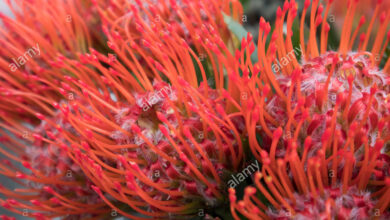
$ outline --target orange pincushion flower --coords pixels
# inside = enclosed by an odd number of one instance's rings
[[[249,59],[243,69],[243,77],[234,76],[238,86],[247,99],[242,102],[252,153],[263,165],[261,172],[257,173],[254,179],[256,186],[265,197],[266,202],[256,198],[256,188],[248,188],[242,201],[236,202],[235,190],[231,189],[231,209],[238,220],[236,211],[250,219],[275,218],[307,218],[342,219],[379,217],[383,219],[388,218],[390,187],[388,145],[390,139],[389,124],[389,87],[390,59],[384,60],[385,64],[383,70],[379,66],[390,36],[387,31],[390,20],[389,14],[380,19],[377,33],[374,37],[370,27],[355,43],[362,26],[353,31],[354,14],[359,2],[350,1],[338,51],[326,51],[329,26],[325,21],[332,1],[328,1],[325,7],[315,0],[305,2],[300,27],[300,48],[294,48],[292,42],[292,24],[297,14],[297,6],[295,1],[286,1],[283,8],[278,8],[275,28],[268,48],[264,47],[271,26],[261,18],[258,53],[259,63],[253,64]],[[309,40],[305,41],[304,26],[306,12],[310,12]],[[302,53],[302,60],[298,61],[295,55],[297,51]],[[371,49],[367,51],[369,40],[374,41]],[[317,43],[316,32],[320,32],[320,38]],[[282,30],[287,25],[286,36]],[[370,23],[377,21],[375,15]],[[356,52],[351,50],[357,48]]]
[[[246,132],[252,156],[263,164],[254,177],[255,187],[246,188],[243,200],[237,202],[234,189],[230,189],[230,208],[234,218],[239,219],[240,214],[250,219],[285,218],[368,218],[374,216],[385,219],[389,216],[390,190],[388,145],[390,138],[389,97],[388,74],[390,70],[390,60],[383,60],[384,68],[380,67],[390,36],[387,29],[390,22],[390,15],[374,13],[367,29],[362,35],[364,18],[354,30],[354,16],[360,3],[350,1],[338,51],[327,51],[327,38],[330,27],[326,21],[332,1],[328,1],[325,8],[318,0],[306,1],[300,21],[300,48],[294,48],[292,41],[292,25],[298,14],[296,1],[286,1],[283,7],[278,9],[274,32],[264,19],[260,19],[260,36],[258,40],[257,63],[253,63],[251,56],[256,49],[250,34],[241,43],[241,47],[233,56],[234,38],[223,22],[223,12],[238,20],[243,12],[238,1],[160,1],[82,1],[99,14],[107,44],[114,54],[104,54],[104,50],[89,48],[87,54],[84,45],[93,46],[87,41],[70,41],[65,30],[63,37],[55,36],[50,22],[32,18],[47,36],[42,37],[3,17],[12,32],[18,33],[14,41],[20,40],[20,33],[33,35],[24,44],[36,39],[51,51],[43,59],[25,66],[25,75],[19,70],[15,76],[6,75],[6,65],[15,53],[2,52],[1,73],[1,140],[14,153],[1,152],[32,171],[24,174],[6,160],[0,168],[0,174],[14,178],[26,178],[31,185],[17,193],[3,187],[0,192],[12,198],[0,201],[6,207],[19,214],[21,208],[37,210],[36,218],[64,217],[64,212],[70,212],[72,218],[108,218],[108,209],[132,219],[181,219],[196,215],[201,209],[205,214],[226,202],[226,179],[231,173],[240,171],[248,156],[242,140]],[[21,122],[21,118],[33,126],[35,142],[32,146],[23,146],[15,137],[28,128]],[[73,169],[78,181],[65,179],[64,167]],[[310,11],[309,39],[305,42],[305,16]],[[7,34],[1,42],[12,51],[13,47],[4,40],[13,37]],[[371,34],[379,15],[378,30],[374,38]],[[28,0],[26,9],[36,11],[37,7]],[[79,33],[82,28],[71,27],[69,32]],[[297,61],[295,51],[302,53],[302,61]],[[21,85],[28,80],[33,85],[25,88]],[[257,189],[264,195],[264,200],[256,196]],[[23,192],[35,192],[32,199]],[[40,158],[48,167],[36,163]],[[17,115],[12,110],[16,106],[20,110]],[[86,214],[82,214],[79,206],[85,208]],[[48,1],[38,1],[48,7]],[[45,43],[44,38],[50,38],[50,43]],[[78,15],[78,24],[84,24]],[[36,117],[42,121],[38,127]],[[321,37],[317,43],[317,31]],[[24,45],[16,45],[19,51]],[[373,46],[367,51],[371,41]],[[270,43],[266,44],[269,35]]]
[[[47,189],[57,197],[65,192],[61,181],[66,173],[60,172],[58,179],[47,182],[57,187],[47,186],[29,189],[40,193],[30,206],[23,201],[6,200],[2,202],[12,211],[20,213],[19,207],[39,211],[37,218],[60,216],[67,212],[74,218],[94,217],[99,218],[107,217],[107,207],[102,205],[101,200],[114,211],[133,219],[160,218],[191,216],[203,208],[211,209],[217,205],[226,202],[224,194],[226,187],[222,179],[225,174],[236,171],[243,165],[244,149],[241,138],[244,127],[239,113],[233,113],[240,107],[224,88],[227,86],[229,91],[236,88],[227,82],[223,69],[237,69],[237,63],[229,49],[232,43],[225,25],[215,21],[222,20],[221,8],[229,15],[230,5],[219,1],[209,5],[202,1],[193,2],[189,1],[179,7],[173,0],[167,5],[162,1],[158,4],[165,7],[156,9],[139,1],[134,4],[127,3],[124,11],[113,0],[106,9],[101,1],[93,1],[103,21],[103,30],[108,40],[108,46],[116,53],[106,55],[89,47],[89,53],[78,53],[67,56],[60,54],[47,62],[50,69],[41,73],[34,69],[22,80],[28,80],[33,84],[44,84],[49,93],[40,93],[30,88],[24,90],[14,85],[17,81],[5,74],[2,78],[2,117],[0,127],[17,135],[25,129],[11,110],[15,105],[30,116],[22,119],[36,126],[37,122],[31,115],[43,120],[48,130],[34,137],[42,142],[19,150],[14,154],[21,155],[28,148],[49,164],[53,160],[60,163],[59,156],[63,160],[69,161],[69,165],[79,172],[80,184],[92,182],[93,184],[84,198],[77,198],[77,194],[73,193],[57,199],[67,199],[65,204],[54,203],[41,189]],[[47,172],[44,166],[31,165],[33,173],[41,173],[44,178],[50,178],[51,172]],[[77,205],[91,198],[92,204],[84,204],[86,215],[80,215]],[[159,22],[154,23],[150,11],[159,16]],[[14,169],[8,169],[3,175],[15,175]],[[13,139],[9,134],[2,132],[6,140]],[[174,9],[173,17],[164,13]],[[200,51],[205,55],[199,58],[195,51]],[[10,190],[3,188],[0,192],[7,194]],[[65,120],[65,124],[58,124],[58,119]],[[92,211],[90,209],[97,206],[103,207]],[[51,155],[51,151],[64,153]],[[237,17],[241,11],[234,10]],[[126,26],[131,21],[135,26]],[[56,131],[59,137],[51,135]],[[11,147],[9,142],[5,142],[7,147]],[[215,82],[206,79],[213,77]],[[202,8],[200,13],[195,7]],[[66,188],[71,191],[77,191],[72,188]],[[200,36],[208,39],[203,41]]]
[[[115,35],[116,31],[104,30],[108,36],[113,36],[108,45],[120,56],[118,60],[107,57],[96,51],[80,56],[81,64],[69,59],[65,59],[62,68],[77,69],[74,73],[75,77],[66,77],[67,82],[59,89],[62,94],[73,93],[77,97],[71,105],[78,111],[68,111],[66,106],[60,107],[75,129],[90,142],[88,150],[77,141],[73,142],[72,152],[88,177],[95,183],[94,190],[115,210],[122,215],[134,219],[147,217],[164,218],[171,216],[195,215],[203,207],[210,209],[225,201],[223,194],[225,186],[220,176],[238,170],[242,165],[244,155],[241,140],[243,125],[238,114],[228,114],[229,110],[234,111],[234,107],[240,107],[224,89],[224,75],[214,68],[212,73],[215,80],[215,90],[208,84],[206,72],[200,60],[188,45],[165,20],[161,20],[161,27],[154,31],[150,29],[149,24],[141,23],[142,39],[132,40],[134,36],[123,31],[123,36]],[[206,44],[198,38],[194,44],[210,55],[211,61],[232,70],[237,63],[215,31],[212,24],[206,24],[201,33],[209,39]],[[108,201],[108,196],[122,202],[145,217],[137,217],[125,206],[119,206]],[[129,40],[131,48],[125,54],[119,47]],[[193,58],[200,69],[200,79],[196,76]],[[119,61],[123,61],[132,72],[131,75]],[[101,76],[91,70],[88,66],[98,69]],[[90,81],[94,78],[101,78],[101,81]],[[166,79],[170,84],[162,83],[162,79]],[[88,109],[83,103],[90,103]],[[151,76],[158,79],[152,81]],[[229,84],[229,89],[234,86]],[[198,86],[202,78],[203,82]],[[146,53],[154,56],[149,57]]]

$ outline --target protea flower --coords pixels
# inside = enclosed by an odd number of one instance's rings
[[[32,173],[20,171],[5,159],[0,174],[14,178],[26,178],[25,187],[16,193],[2,187],[0,192],[12,198],[1,202],[4,206],[20,214],[22,209],[34,210],[36,218],[66,217],[65,212],[70,214],[69,218],[111,218],[109,211],[133,219],[185,219],[196,215],[211,214],[218,205],[225,205],[226,183],[230,173],[240,171],[245,161],[252,156],[262,163],[261,171],[254,176],[255,184],[263,196],[256,196],[256,188],[247,186],[243,201],[237,202],[234,189],[230,189],[230,207],[233,217],[240,219],[239,213],[250,219],[275,218],[321,218],[388,217],[390,187],[387,143],[389,139],[388,94],[387,77],[390,61],[380,62],[388,42],[387,28],[390,16],[381,17],[378,32],[373,41],[372,49],[368,53],[367,48],[372,39],[372,27],[377,16],[373,17],[366,34],[359,36],[360,42],[355,43],[362,25],[354,31],[352,27],[357,1],[350,1],[342,36],[339,51],[326,51],[329,26],[326,21],[331,1],[324,7],[315,0],[311,8],[309,41],[305,41],[304,17],[310,6],[310,1],[306,1],[300,23],[300,48],[294,48],[292,42],[292,25],[297,13],[296,1],[286,1],[282,9],[278,9],[275,29],[266,48],[266,42],[271,30],[270,24],[261,19],[256,64],[251,60],[255,47],[250,34],[241,43],[241,48],[234,53],[235,42],[222,20],[222,11],[236,19],[241,17],[241,7],[238,1],[171,1],[160,1],[92,1],[102,23],[102,29],[111,53],[93,48],[68,54],[61,51],[49,62],[50,70],[41,75],[38,67],[29,79],[43,84],[50,93],[39,93],[33,90],[24,90],[18,81],[4,73],[1,77],[1,92],[5,95],[0,124],[3,144],[14,153],[3,152],[8,157],[30,169]],[[33,144],[26,145],[16,138],[30,125],[34,126]],[[66,179],[65,168],[72,170],[78,181]],[[22,120],[11,111],[15,105],[24,112]],[[252,153],[248,154],[242,139],[246,133]],[[320,42],[316,40],[316,28],[322,24]],[[294,51],[302,52],[302,62],[294,56]],[[40,159],[50,168],[35,163]],[[25,192],[35,193],[26,197]],[[39,19],[38,24],[47,24]]]
[[[387,32],[390,16],[380,18],[377,34],[371,33],[371,29],[377,17],[373,16],[367,31],[360,30],[363,20],[356,30],[352,28],[355,10],[359,5],[359,1],[350,1],[342,31],[339,51],[326,51],[329,26],[326,21],[330,6],[332,1],[328,1],[325,7],[315,0],[311,3],[306,0],[300,22],[300,48],[294,48],[292,42],[292,24],[297,15],[297,6],[295,1],[286,1],[283,8],[279,8],[269,47],[265,47],[265,42],[270,33],[270,24],[260,19],[260,37],[258,41],[258,63],[254,64],[249,60],[243,70],[243,77],[233,76],[247,100],[242,100],[245,114],[250,146],[253,154],[263,164],[261,172],[257,173],[254,178],[257,187],[266,199],[262,202],[256,195],[256,189],[252,187],[247,188],[243,201],[236,202],[235,190],[231,189],[231,209],[238,220],[237,211],[249,219],[272,218],[323,219],[388,218],[389,197],[390,189],[388,146],[389,138],[389,96],[388,77],[390,60],[383,60],[383,69],[380,65],[390,36]],[[306,12],[310,12],[309,40],[305,41],[304,21]],[[300,61],[296,58],[296,51],[303,57]],[[320,32],[320,38],[317,43],[316,32]],[[287,25],[286,36],[282,30]],[[369,50],[369,41],[374,42]],[[376,8],[380,7],[380,0]]]
[[[6,162],[2,174],[11,178],[25,178],[25,189],[15,194],[5,188],[0,189],[10,199],[2,201],[4,207],[23,215],[23,209],[29,210],[26,215],[40,218],[65,217],[68,213],[70,218],[95,218],[102,219],[111,217],[107,207],[113,212],[133,219],[154,218],[181,218],[207,212],[217,205],[225,203],[226,187],[224,180],[226,174],[240,170],[244,160],[244,147],[241,141],[244,128],[238,105],[228,92],[235,89],[234,85],[228,83],[223,69],[237,69],[237,63],[230,51],[233,41],[222,20],[222,11],[230,14],[230,3],[219,1],[209,5],[202,1],[188,1],[180,5],[173,1],[166,5],[164,1],[153,4],[138,2],[132,4],[126,3],[127,8],[120,8],[117,1],[112,1],[107,9],[101,1],[93,1],[94,5],[99,12],[110,53],[88,47],[89,53],[70,49],[70,54],[60,49],[51,48],[55,57],[44,64],[37,62],[36,69],[27,70],[30,74],[24,80],[44,85],[48,93],[22,88],[21,83],[4,73],[1,80],[3,99],[1,122],[3,144],[10,150],[15,142],[20,147],[7,156],[31,170],[24,172]],[[34,143],[23,143],[15,136],[20,136],[31,124]],[[26,113],[21,119],[10,110],[16,106]],[[236,1],[232,1],[235,17],[239,16],[241,11]],[[71,170],[77,181],[67,179],[65,170]],[[174,9],[177,13],[173,16],[165,14]],[[40,65],[50,69],[40,73]],[[32,196],[24,196],[23,192],[35,192]],[[125,24],[131,21],[136,25],[130,27]],[[43,26],[44,21],[38,19],[36,23]],[[28,3],[34,11],[38,6]],[[158,22],[153,22],[154,15],[159,17]],[[38,181],[37,175],[48,181]],[[69,180],[74,186],[66,187]],[[41,160],[44,166],[37,164],[37,160]],[[6,22],[14,23],[7,17]],[[3,54],[7,61],[9,55]]]

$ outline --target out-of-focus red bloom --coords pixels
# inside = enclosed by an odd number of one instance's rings
[[[7,112],[11,118],[34,118],[19,105],[22,104],[33,106],[38,111],[42,113],[46,112],[47,106],[43,103],[37,104],[32,102],[26,97],[27,93],[32,92],[36,95],[41,95],[46,98],[55,99],[59,99],[59,93],[55,93],[50,87],[54,85],[58,85],[64,74],[67,74],[67,70],[53,71],[53,67],[58,66],[65,57],[76,58],[79,53],[85,53],[92,46],[100,50],[104,49],[103,45],[106,41],[106,37],[102,33],[100,20],[96,9],[89,0],[82,1],[44,0],[27,1],[21,0],[8,2],[13,14],[13,18],[0,14],[0,45],[1,49],[0,54],[0,107],[3,112]],[[19,93],[15,97],[13,93]]]
[[[8,189],[3,186],[0,187],[0,193],[4,194],[8,199],[4,200],[0,199],[1,205],[5,208],[24,216],[34,217],[38,219],[47,219],[57,217],[64,217],[64,219],[83,219],[92,217],[102,219],[112,211],[99,197],[91,188],[91,183],[80,167],[74,160],[73,156],[69,152],[67,138],[71,137],[80,141],[81,138],[64,117],[61,112],[57,112],[51,120],[42,114],[37,113],[36,117],[43,122],[33,130],[30,125],[19,125],[14,121],[7,118],[4,113],[1,117],[5,122],[1,124],[1,127],[8,130],[12,135],[6,133],[0,129],[1,139],[1,145],[0,152],[8,158],[2,160],[0,174],[13,180],[15,184],[15,190]],[[70,136],[64,136],[65,133]],[[28,111],[32,109],[26,108]]]
[[[92,6],[91,1],[48,1],[44,0],[32,1],[22,1],[16,0],[9,4],[15,18],[10,18],[1,14],[0,37],[0,45],[2,49],[0,53],[0,127],[6,130],[1,130],[1,153],[6,157],[0,173],[20,184],[15,191],[2,187],[0,193],[4,194],[8,199],[1,202],[4,207],[22,215],[43,219],[44,217],[69,216],[80,218],[106,216],[110,210],[89,186],[89,181],[80,168],[56,142],[61,142],[65,141],[60,131],[69,129],[69,124],[51,107],[52,103],[59,100],[61,93],[51,87],[58,85],[67,71],[57,69],[58,65],[65,57],[77,58],[79,53],[84,53],[92,46],[102,49],[105,37],[98,28],[100,24],[97,12]],[[43,123],[35,128],[41,119],[57,117],[50,123]],[[21,169],[22,164],[28,169]]]
[[[359,4],[357,5],[355,13],[359,16],[363,16],[364,18],[369,20],[373,17],[379,16],[383,15],[386,16],[386,14],[390,8],[390,2],[385,0],[359,0]],[[335,22],[336,24],[341,26],[343,23],[345,16],[345,10],[352,1],[348,0],[337,0],[339,1],[334,1],[333,5],[331,9],[331,13],[332,17],[330,18],[331,22]],[[358,19],[354,22],[356,26],[357,25],[359,21]],[[378,6],[380,7],[375,7]]]
[[[230,189],[231,209],[238,220],[237,211],[249,219],[290,218],[350,219],[358,216],[364,218],[377,217],[385,219],[389,217],[390,190],[389,163],[387,146],[390,140],[389,95],[388,77],[390,60],[384,60],[384,69],[379,67],[390,36],[387,31],[390,15],[381,17],[376,35],[370,30],[353,29],[354,12],[360,3],[351,0],[341,35],[339,51],[327,52],[327,40],[329,25],[325,22],[329,12],[331,1],[327,3],[325,7],[316,0],[311,3],[306,0],[301,19],[300,48],[294,48],[292,44],[292,23],[297,14],[297,7],[295,1],[286,1],[283,7],[278,9],[275,29],[271,34],[269,24],[260,18],[260,37],[258,43],[258,63],[252,64],[249,59],[245,67],[250,70],[241,77],[236,76],[237,84],[245,98],[242,103],[251,150],[255,157],[262,162],[262,169],[254,178],[257,187],[266,199],[262,202],[256,195],[256,188],[248,187],[242,201],[237,202],[234,189]],[[310,13],[309,39],[305,41],[304,21],[306,12]],[[264,46],[268,35],[272,35],[268,49]],[[296,59],[298,54],[302,56],[301,62]],[[286,36],[282,29],[287,24]],[[316,32],[321,34],[318,42],[316,36]],[[357,48],[357,52],[353,52],[352,48]],[[369,46],[370,39],[374,44]]]

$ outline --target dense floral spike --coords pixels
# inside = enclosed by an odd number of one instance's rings
[[[389,12],[381,17],[376,35],[370,32],[377,18],[373,16],[367,31],[361,29],[361,25],[353,31],[354,14],[359,1],[350,1],[338,51],[326,52],[329,27],[326,21],[332,1],[326,1],[326,8],[317,0],[305,2],[301,18],[300,47],[294,48],[292,42],[292,23],[297,14],[297,4],[293,1],[286,1],[283,8],[278,10],[275,30],[270,34],[270,25],[260,18],[260,32],[258,53],[259,63],[253,64],[249,59],[243,69],[248,68],[252,74],[246,74],[241,77],[236,76],[238,86],[243,95],[242,105],[252,152],[257,159],[262,162],[262,170],[255,177],[256,187],[248,187],[242,201],[237,202],[234,189],[230,189],[231,209],[236,219],[239,219],[237,211],[250,219],[285,218],[311,219],[316,218],[332,219],[336,218],[347,219],[358,217],[388,219],[388,213],[390,187],[388,145],[390,140],[389,121],[389,73],[390,59],[384,60],[383,55],[388,42]],[[309,11],[310,17],[309,35],[305,35],[304,18]],[[264,195],[267,201],[262,201],[256,197],[256,188]],[[272,36],[269,47],[264,47],[268,35]],[[382,60],[385,64],[383,69],[378,68]],[[359,40],[358,36],[362,32],[366,33]],[[301,62],[295,57],[299,54],[302,58]],[[321,34],[318,42],[316,33]],[[286,25],[288,31],[282,31]],[[373,42],[370,51],[369,42]],[[354,47],[358,52],[351,52]],[[261,136],[261,144],[257,137]],[[377,3],[380,8],[381,1]]]
[[[101,219],[105,216],[108,216],[111,210],[90,187],[91,183],[69,152],[69,143],[64,136],[64,133],[78,140],[81,139],[60,111],[53,117],[46,117],[37,112],[35,116],[43,122],[31,131],[31,126],[22,126],[15,123],[15,121],[8,120],[6,115],[2,115],[2,119],[7,122],[1,126],[13,134],[11,135],[7,134],[4,130],[0,130],[2,148],[0,148],[0,152],[8,158],[1,161],[0,170],[0,175],[7,177],[13,180],[16,185],[16,189],[12,190],[4,187],[0,187],[0,193],[6,196],[6,200],[0,199],[1,205],[9,210],[24,216],[35,217],[41,219],[45,216],[49,218],[62,217],[65,219],[83,219],[92,217]],[[60,148],[57,143],[61,143]]]

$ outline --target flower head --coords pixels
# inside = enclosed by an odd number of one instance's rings
[[[104,108],[86,109],[81,108],[76,112],[67,115],[76,130],[89,141],[89,148],[85,149],[81,143],[74,143],[73,148],[76,159],[82,168],[95,184],[95,191],[105,200],[110,196],[129,205],[133,209],[145,216],[162,217],[169,215],[194,215],[203,207],[211,208],[224,201],[223,191],[224,191],[223,177],[230,172],[234,172],[241,166],[243,154],[240,138],[242,131],[235,127],[243,127],[241,120],[235,117],[230,118],[223,109],[226,105],[216,91],[209,89],[207,98],[202,95],[204,88],[195,89],[181,79],[181,88],[158,82],[153,85],[154,92],[128,94],[136,99],[135,104],[117,103],[119,107]],[[112,208],[122,215],[136,219],[137,217],[125,209],[109,203]],[[88,97],[100,96],[98,94],[89,93]],[[77,98],[74,105],[79,105]],[[77,115],[83,115],[82,119]]]
[[[243,103],[248,131],[250,146],[255,157],[262,162],[262,170],[253,177],[257,187],[266,199],[262,201],[256,197],[256,188],[248,187],[242,201],[237,202],[234,189],[231,189],[231,209],[251,219],[266,218],[282,218],[288,215],[292,218],[353,218],[357,216],[374,216],[376,210],[379,217],[386,218],[389,214],[387,210],[389,203],[387,196],[390,191],[387,159],[389,135],[389,108],[388,101],[389,95],[388,76],[390,60],[383,60],[384,68],[380,66],[389,37],[387,29],[390,20],[390,16],[380,19],[378,33],[374,36],[370,28],[357,39],[361,29],[361,25],[354,30],[352,25],[356,8],[360,4],[356,1],[350,1],[338,51],[326,51],[329,28],[327,18],[332,1],[328,1],[325,7],[316,0],[311,3],[306,0],[300,20],[300,46],[294,48],[292,41],[292,24],[297,15],[297,6],[295,1],[286,1],[283,8],[278,8],[275,29],[271,34],[269,24],[260,18],[260,32],[258,52],[259,62],[252,65],[251,61],[243,68],[248,68],[252,74],[245,74],[237,80],[237,85],[247,98]],[[305,16],[308,11],[310,15],[309,39],[305,41]],[[264,47],[268,34],[272,36],[268,47]],[[370,40],[374,41],[371,49],[367,51]],[[316,32],[320,33],[320,38],[317,43]],[[287,26],[287,31],[283,31],[283,26]],[[364,203],[358,201],[363,196]],[[375,15],[371,22],[377,21]],[[296,59],[301,55],[301,60]]]

